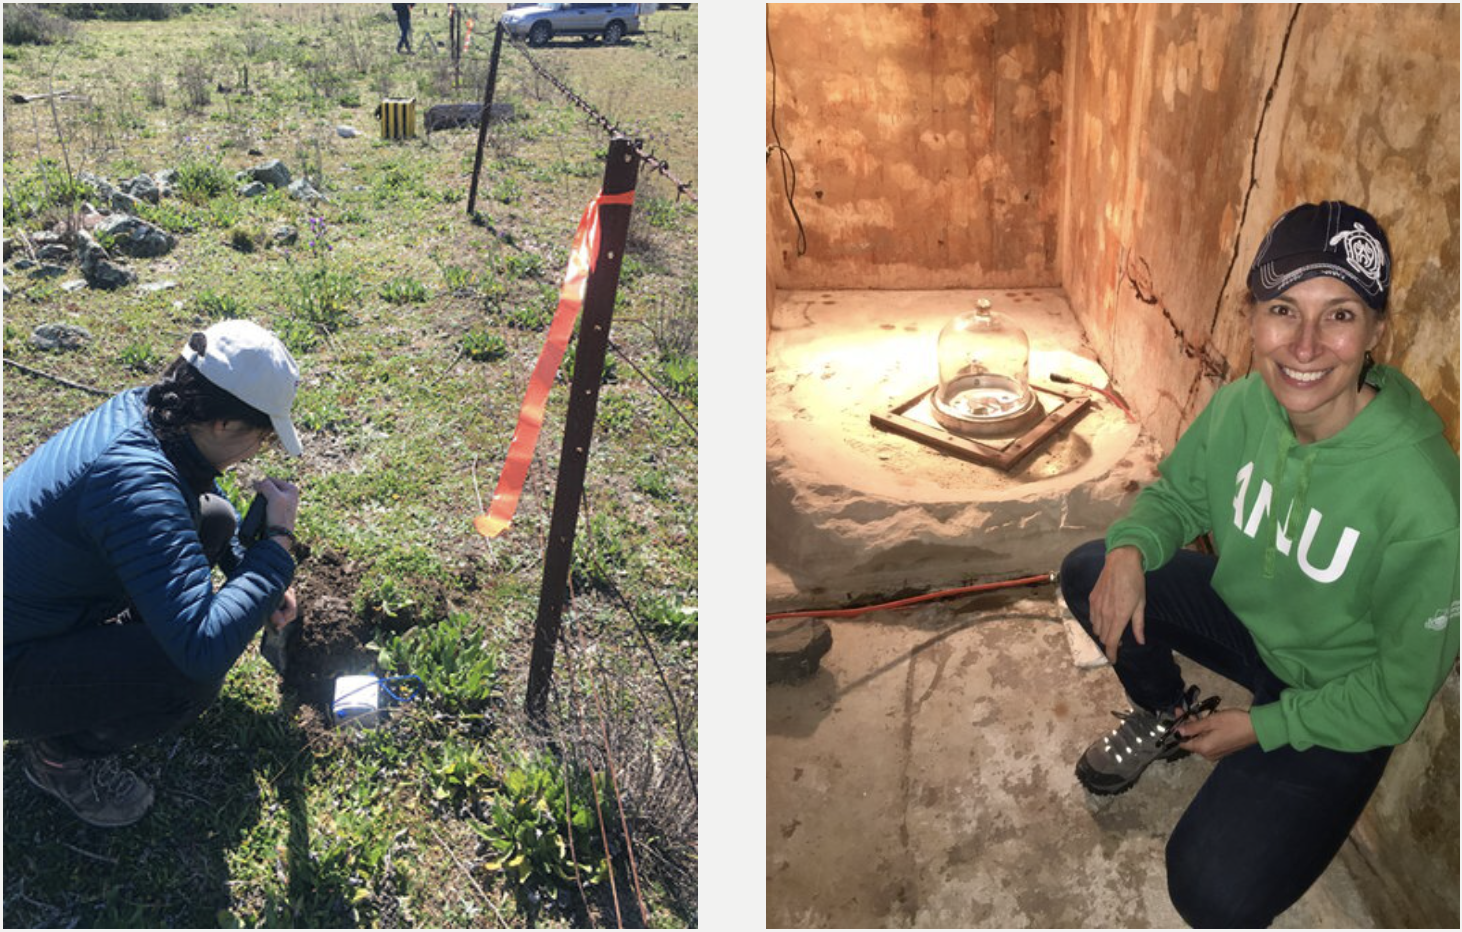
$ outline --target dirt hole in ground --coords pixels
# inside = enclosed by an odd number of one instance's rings
[[[422,612],[409,610],[390,616],[371,611],[357,612],[353,602],[363,572],[355,562],[332,550],[307,554],[298,568],[295,584],[300,616],[286,643],[282,692],[286,709],[292,714],[298,711],[301,724],[310,733],[330,728],[335,679],[347,675],[379,675],[375,651],[366,647],[381,629],[398,634],[422,622]]]

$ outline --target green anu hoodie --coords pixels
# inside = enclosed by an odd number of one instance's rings
[[[1161,478],[1140,493],[1130,514],[1109,529],[1106,547],[1136,546],[1148,571],[1161,567],[1182,544],[1211,531],[1219,559],[1212,586],[1252,634],[1262,659],[1289,687],[1276,702],[1251,708],[1251,720],[1262,749],[1324,747],[1351,752],[1398,744],[1410,736],[1458,656],[1459,524],[1459,459],[1442,435],[1441,421],[1413,384],[1397,370],[1377,365],[1367,378],[1380,392],[1341,433],[1320,442],[1299,445],[1282,408],[1257,373],[1220,389],[1159,467]]]

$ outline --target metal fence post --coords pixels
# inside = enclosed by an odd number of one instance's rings
[[[467,208],[467,213],[469,217],[475,214],[475,206],[480,172],[483,159],[483,152],[494,94],[502,40],[504,30],[499,20],[496,26],[494,42],[491,54],[483,106],[479,122],[479,133]]]
[[[572,557],[572,553],[604,363],[607,353],[613,308],[631,213],[630,205],[605,205],[600,208],[600,247],[586,285],[563,440],[532,651],[525,708],[530,720],[541,723],[545,712]],[[635,190],[639,164],[631,141],[619,135],[610,141],[602,189],[604,194],[618,194]]]

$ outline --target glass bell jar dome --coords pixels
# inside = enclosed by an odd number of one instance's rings
[[[953,433],[976,436],[1009,435],[1024,431],[1045,416],[1039,401],[1029,385],[1029,341],[1025,332],[1005,317],[993,311],[989,300],[979,299],[974,310],[958,315],[942,328],[938,341],[939,384],[934,392],[932,410],[937,421]]]

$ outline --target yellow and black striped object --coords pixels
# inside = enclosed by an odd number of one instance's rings
[[[401,99],[387,98],[382,100],[379,111],[382,138],[387,139],[415,137],[416,133],[416,98],[407,98]]]

